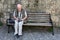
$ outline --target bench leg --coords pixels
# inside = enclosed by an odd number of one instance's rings
[[[8,26],[8,33],[10,33],[10,26]]]
[[[14,32],[14,26],[8,26],[8,33],[10,33],[10,29],[11,27]]]
[[[12,26],[12,29],[14,33],[15,28],[14,30],[14,26]]]
[[[54,27],[52,25],[52,35],[54,35]]]

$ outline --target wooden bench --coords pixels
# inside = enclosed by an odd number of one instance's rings
[[[23,24],[25,26],[41,26],[52,27],[52,35],[54,35],[53,23],[51,19],[51,15],[48,13],[28,13],[27,23]],[[7,22],[8,24],[7,23],[8,27],[8,33],[9,31],[9,26],[15,25],[12,23]]]

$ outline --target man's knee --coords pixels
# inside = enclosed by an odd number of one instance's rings
[[[17,22],[19,21],[15,20],[15,24],[19,23]]]
[[[23,23],[23,22],[22,20],[21,22],[18,23],[22,25]]]

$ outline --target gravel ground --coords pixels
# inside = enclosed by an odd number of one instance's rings
[[[16,38],[13,34],[15,33],[11,30],[11,32],[9,33],[7,33],[7,26],[2,26],[0,29],[0,40],[60,40],[60,28],[53,28],[55,29],[54,32],[55,30],[55,35],[54,36],[51,34],[52,33],[45,30],[42,30],[39,28],[30,29],[32,28],[29,29],[25,29],[28,27],[24,28],[26,27],[22,28],[25,30],[23,30],[23,34],[20,38]]]

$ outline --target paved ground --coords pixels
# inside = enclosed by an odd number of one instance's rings
[[[12,29],[10,33],[7,33],[7,28],[8,27],[4,26],[0,28],[0,40],[60,40],[60,28],[55,28],[55,35],[54,36],[51,34],[52,33],[45,30],[41,30],[40,28],[36,28],[30,29],[32,28],[28,29],[27,30],[27,26],[26,28],[22,28],[24,29],[23,32],[23,36],[17,39],[18,38],[14,37]]]

